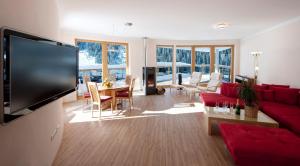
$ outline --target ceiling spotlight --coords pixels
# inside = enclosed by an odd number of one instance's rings
[[[127,22],[126,21],[125,26],[128,26],[129,27],[133,25],[133,23],[131,22]]]
[[[219,23],[214,26],[215,29],[221,29],[221,30],[226,28],[229,27],[229,24],[227,23],[222,22],[224,23]]]

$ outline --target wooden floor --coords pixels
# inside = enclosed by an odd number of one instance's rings
[[[221,137],[217,135],[212,136],[208,136],[207,131],[207,120],[203,111],[203,107],[198,98],[192,100],[183,94],[177,94],[174,89],[171,96],[169,92],[161,96],[146,96],[138,95],[134,96],[134,108],[131,112],[127,111],[125,106],[124,110],[115,111],[112,115],[110,111],[105,111],[103,119],[91,118],[90,108],[82,101],[65,105],[65,121],[64,134],[61,146],[53,164],[55,166],[73,166],[98,165],[104,166],[108,165],[121,166],[194,166],[198,165],[203,166],[222,166],[233,165],[233,162],[225,146]]]

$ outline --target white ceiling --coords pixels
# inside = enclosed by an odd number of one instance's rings
[[[235,39],[239,39],[266,29],[281,23],[300,16],[300,0],[59,0],[59,6],[61,18],[61,25],[63,29],[84,32],[127,37],[142,37],[146,36],[151,38],[164,39],[191,40],[212,40]],[[226,22],[230,24],[229,28],[222,30],[213,29],[213,25],[220,22]],[[133,22],[133,27],[127,27],[123,24],[127,22]]]

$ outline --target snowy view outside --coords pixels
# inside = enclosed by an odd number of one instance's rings
[[[79,78],[82,83],[82,76],[86,75],[90,77],[92,82],[102,82],[102,47],[101,43],[91,42],[77,42],[77,46],[79,47]],[[108,44],[108,68],[109,74],[114,76],[117,80],[121,80],[125,79],[126,75],[126,47],[122,45],[114,44]]]
[[[157,67],[156,71],[157,79],[156,77],[157,83],[158,84],[171,84],[172,82],[172,60],[173,48],[171,47],[166,47],[158,46],[156,52],[156,57]]]
[[[173,46],[157,46],[156,54],[157,70],[157,84],[162,85],[167,85],[172,83],[172,68]],[[231,70],[231,47],[215,47],[215,61],[214,68],[215,72],[218,72],[222,74],[222,82],[230,82],[231,76],[230,74]],[[192,51],[191,47],[176,47],[176,76],[177,78],[179,73],[181,73],[183,78],[183,82],[188,82],[190,78],[191,74],[191,59]],[[211,62],[210,60],[211,56],[210,47],[195,47],[195,72],[202,72],[202,77],[201,82],[209,81],[211,71],[210,66]],[[176,82],[177,84],[178,80],[176,77]]]
[[[102,47],[100,43],[84,42],[77,42],[77,46],[79,47],[79,78],[82,83],[82,76],[86,75],[91,77],[91,81],[98,82],[102,82]]]
[[[126,77],[126,47],[123,45],[108,44],[108,67],[109,75],[111,75],[115,77],[117,81],[120,80],[124,80]]]
[[[176,83],[178,83],[178,74],[182,74],[182,82],[188,82],[191,75],[191,62],[192,48],[190,47],[177,47],[176,50]]]
[[[195,63],[195,71],[198,72],[202,72],[202,77],[201,81],[203,81],[204,82],[209,80],[210,78],[210,50],[209,46],[208,48],[197,47],[196,49],[195,47],[195,54],[196,58]]]
[[[226,82],[230,82],[231,78],[231,61],[232,51],[230,47],[216,47],[215,50],[216,57],[215,60],[215,71],[216,71],[222,74],[223,78],[222,77],[222,81]]]

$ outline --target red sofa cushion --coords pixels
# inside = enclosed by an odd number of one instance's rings
[[[263,100],[266,101],[274,101],[274,91],[272,90],[263,90]]]
[[[281,122],[285,124],[283,125],[288,128],[288,129],[292,131],[299,136],[300,136],[300,114],[293,116],[282,116],[281,118]],[[298,110],[299,111],[300,113],[300,110]]]
[[[282,117],[287,116],[299,116],[300,118],[300,108],[296,106],[283,104],[279,103],[271,102],[265,102],[265,101],[260,104],[261,108],[263,111],[265,113],[280,123],[280,125],[285,126],[286,126],[283,120],[282,121]]]
[[[300,136],[300,108],[296,105],[290,105],[272,102],[262,102],[261,105],[262,111],[271,117],[279,123],[281,127],[283,127],[287,128]]]
[[[224,139],[224,141],[236,164],[240,166],[261,166],[270,165],[274,166],[291,165],[300,165],[300,138],[291,132],[287,130],[278,128],[270,128],[258,126],[251,125],[229,124],[223,123],[219,125],[221,133]]]
[[[274,99],[275,101],[280,103],[293,105],[297,105],[298,101],[298,95],[299,91],[298,89],[290,88],[282,88],[274,87],[272,88],[274,91]]]
[[[267,90],[268,86],[264,85],[255,85],[255,89],[257,98],[258,98],[259,102],[263,101],[263,91],[266,90]]]
[[[217,93],[202,93],[201,92],[200,97],[203,102],[205,106],[215,107],[216,106],[216,102],[219,102],[220,104],[221,107],[222,105],[226,100],[226,102],[234,104],[235,107],[237,100],[237,98],[228,97]],[[240,104],[241,108],[244,108],[244,102],[240,100]]]
[[[256,95],[259,102],[263,101],[263,92],[265,91],[258,89],[254,90],[256,91]]]
[[[235,83],[222,83],[221,88],[221,94],[228,97],[238,98],[239,94],[238,96],[238,90],[239,84]]]

